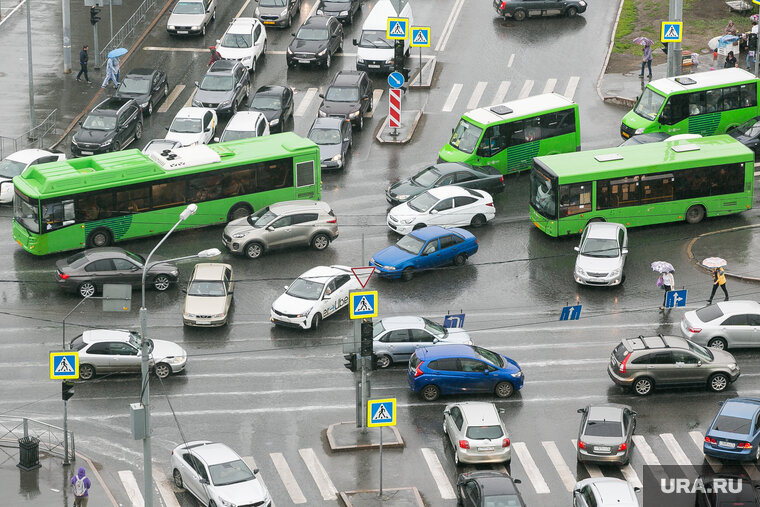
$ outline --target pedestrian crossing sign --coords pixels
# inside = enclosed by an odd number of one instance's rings
[[[410,47],[430,47],[430,27],[414,26],[411,28],[411,32]]]
[[[350,319],[359,319],[377,317],[378,313],[378,291],[363,291],[361,292],[351,292],[349,296],[349,313]]]
[[[666,21],[661,23],[661,42],[666,43],[678,43],[682,42],[683,22]]]
[[[409,22],[408,18],[387,18],[387,30],[386,39],[392,39],[403,40],[407,39],[408,34]]]
[[[368,400],[367,411],[367,427],[396,426],[396,401],[395,397],[390,399]]]
[[[50,352],[49,360],[50,368],[50,378],[54,380],[67,379],[79,379],[79,367],[78,352],[74,351],[66,351],[64,352]]]

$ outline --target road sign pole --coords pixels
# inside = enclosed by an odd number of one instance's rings
[[[422,61],[422,47],[420,47],[419,50],[419,72],[418,83],[422,85],[422,66],[423,68]]]
[[[355,400],[356,402],[356,428],[363,428],[363,422],[364,412],[362,403],[361,386],[361,382],[360,380],[356,382]]]
[[[673,42],[669,43],[667,61],[668,77],[673,77],[682,73],[682,46],[680,42]],[[669,0],[669,21],[682,21],[682,0]]]
[[[68,441],[68,437],[67,414],[67,402],[65,399],[63,402],[63,425],[64,447],[64,456],[63,465],[67,466],[71,463],[69,462]]]
[[[755,62],[754,69],[754,73],[757,77],[759,69],[758,67],[760,62],[759,61],[758,56],[760,56],[760,33],[758,33],[758,37],[756,37],[757,43],[757,45],[755,49],[755,54],[754,58]],[[760,18],[760,3],[758,6],[758,15]],[[750,51],[749,47],[747,50]]]
[[[379,490],[379,496],[382,497],[383,489],[383,461],[382,457],[383,445],[383,427],[378,428],[380,432],[379,445],[379,453],[380,467]]]

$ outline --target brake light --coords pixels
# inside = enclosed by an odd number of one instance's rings
[[[506,7],[506,2],[504,1],[502,1],[500,5],[500,9],[504,10]]]
[[[327,221],[327,223],[332,223],[330,224],[337,223],[337,218],[333,218],[333,219]]]
[[[716,444],[716,440],[715,439],[708,436],[705,436],[705,442],[712,444]]]
[[[699,333],[703,330],[701,328],[689,327],[688,330],[689,332],[694,333]]]
[[[417,365],[414,377],[416,378],[422,375],[423,373],[420,367],[425,363],[421,362]]]
[[[626,372],[626,366],[629,359],[632,353],[628,353],[622,362],[619,367],[619,372],[623,374],[627,373]]]
[[[578,447],[581,449],[586,449],[586,443],[580,440],[578,442]]]
[[[752,444],[748,442],[737,443],[737,448],[747,449],[751,449],[752,448]]]
[[[459,440],[459,447],[463,449],[470,449],[470,446],[468,441],[466,440]]]
[[[625,451],[627,448],[627,443],[623,443],[619,445],[618,452],[623,451]]]
[[[487,206],[494,207],[494,203],[492,202],[488,202],[490,203],[486,203]]]
[[[502,443],[502,447],[505,448],[510,446],[510,439],[508,438],[504,438]]]
[[[500,183],[504,183],[504,178],[502,175],[500,178]]]
[[[68,279],[70,275],[62,273],[58,273],[59,278],[63,280],[64,280]]]

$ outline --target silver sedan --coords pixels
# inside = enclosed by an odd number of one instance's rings
[[[624,465],[629,462],[632,443],[632,437],[636,424],[636,413],[629,406],[616,404],[600,404],[585,407],[577,410],[582,416],[579,430],[577,456],[578,462],[587,463],[617,464]]]

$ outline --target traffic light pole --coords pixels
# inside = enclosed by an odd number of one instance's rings
[[[90,15],[91,23],[93,27],[93,41],[95,61],[94,66],[96,69],[100,69],[100,64],[99,47],[98,36],[97,21],[100,19],[96,16],[101,11],[93,6],[90,9]]]
[[[67,466],[71,463],[69,462],[68,443],[68,438],[67,415],[67,402],[65,399],[63,402],[63,424],[64,446],[64,456],[63,465]]]

